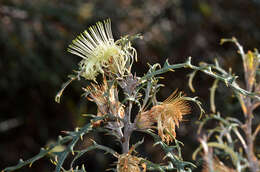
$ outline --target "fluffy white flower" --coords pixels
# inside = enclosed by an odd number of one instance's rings
[[[127,64],[131,64],[136,55],[135,50],[129,43],[125,46],[120,45],[120,41],[114,41],[111,29],[111,22],[109,19],[102,22],[97,22],[96,25],[92,26],[87,30],[86,30],[75,39],[69,47],[68,51],[73,54],[80,56],[82,60],[79,64],[80,70],[78,71],[80,75],[86,79],[95,81],[96,76],[100,73],[104,74],[105,72],[109,72],[113,74],[118,74],[122,76],[126,72],[128,68]]]

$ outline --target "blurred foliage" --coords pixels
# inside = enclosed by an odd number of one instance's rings
[[[41,0],[34,1],[30,0],[0,0],[0,70],[1,74],[0,81],[0,92],[1,96],[0,109],[0,158],[1,162],[0,169],[17,161],[19,156],[26,158],[36,154],[41,146],[58,135],[60,130],[68,130],[79,124],[83,125],[84,121],[79,114],[89,111],[95,112],[95,107],[83,99],[79,101],[75,96],[80,94],[80,87],[70,86],[63,94],[68,97],[59,105],[54,102],[54,97],[63,82],[67,80],[66,76],[75,68],[80,59],[66,52],[67,47],[73,38],[89,26],[99,20],[111,18],[114,36],[117,40],[121,35],[143,33],[144,40],[137,42],[135,46],[140,54],[139,61],[133,70],[140,74],[147,70],[147,63],[163,63],[167,57],[170,62],[182,62],[190,54],[195,62],[204,61],[213,61],[215,57],[219,59],[220,64],[226,69],[231,67],[238,72],[242,70],[231,45],[220,47],[217,41],[221,38],[236,36],[242,45],[246,45],[245,50],[255,48],[256,45],[260,45],[260,22],[257,18],[260,14],[260,0],[231,0],[227,1],[223,0],[212,1],[200,0],[152,0],[148,1],[140,0],[127,0],[121,1],[117,0],[103,1],[99,0],[87,1],[79,0],[75,1]],[[170,75],[165,75],[164,83],[168,86],[160,91],[162,99],[177,87],[187,90],[185,73],[178,71]],[[186,144],[184,151],[184,159],[189,159],[191,151],[195,148],[197,144],[194,126],[188,124],[180,128],[179,133]],[[216,101],[216,106],[220,106],[225,111],[242,115],[239,109],[239,102],[226,96],[227,89],[221,86],[217,93],[222,95]],[[194,81],[194,86],[198,93],[205,102],[209,98],[208,89],[211,83],[207,76],[197,76],[202,84],[198,85]],[[49,160],[44,160],[31,167],[30,171],[50,171],[50,167],[44,164]],[[155,152],[159,150],[147,150],[156,156],[155,160],[160,157]],[[93,136],[102,139],[106,138],[99,136]],[[192,115],[188,119],[194,121]],[[226,101],[226,106],[220,103]],[[104,158],[102,162],[108,163]],[[210,108],[206,103],[205,108]],[[259,117],[254,120],[259,122]],[[98,154],[93,154],[97,159]]]

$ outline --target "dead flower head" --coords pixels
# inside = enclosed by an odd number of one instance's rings
[[[181,93],[177,94],[177,90],[176,89],[162,104],[153,106],[151,110],[140,113],[137,117],[137,127],[141,129],[152,128],[153,123],[157,122],[157,127],[158,133],[162,140],[166,142],[168,144],[173,141],[173,140],[176,136],[175,127],[179,127],[179,122],[183,120],[183,115],[189,114],[191,111],[191,109],[187,102],[184,98]]]
[[[132,149],[129,149],[131,150],[127,153],[119,155],[117,165],[117,171],[120,172],[146,172],[146,165],[143,163],[141,163],[142,158],[136,157],[138,156],[131,155]],[[141,171],[140,165],[144,169]]]
[[[137,128],[140,129],[147,129],[152,128],[153,125],[156,121],[155,117],[153,117],[155,116],[151,114],[151,110],[149,111],[147,111],[139,113],[135,119],[135,123]]]
[[[118,98],[118,94],[117,90],[113,84],[109,89],[109,87],[105,77],[104,78],[103,83],[102,85],[92,84],[93,85],[88,87],[84,90],[89,92],[89,96],[88,98],[89,100],[94,102],[97,104],[98,108],[97,116],[103,116],[109,114],[122,119],[124,118],[124,109],[123,105],[119,102]],[[117,127],[121,126],[122,128],[122,123],[121,121],[117,121]],[[114,125],[116,124],[114,123],[112,124]],[[112,123],[110,123],[111,126]],[[100,122],[99,120],[98,123]]]

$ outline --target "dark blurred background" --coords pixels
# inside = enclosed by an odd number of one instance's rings
[[[89,26],[100,20],[110,18],[112,22],[112,28],[115,40],[126,34],[142,33],[145,39],[135,41],[134,45],[139,53],[138,60],[133,69],[141,77],[147,70],[147,63],[153,64],[158,63],[163,64],[168,57],[170,63],[177,63],[185,61],[188,56],[192,56],[194,65],[201,61],[212,62],[216,57],[225,70],[231,67],[237,74],[241,74],[241,61],[234,46],[230,44],[220,46],[218,41],[222,38],[229,38],[235,35],[246,50],[259,47],[260,39],[260,0],[214,0],[210,1],[204,0],[112,0],[108,1],[98,0],[87,1],[81,0],[74,1],[68,0],[0,0],[0,114],[0,169],[17,163],[20,158],[27,159],[39,152],[40,147],[44,146],[55,140],[65,130],[72,130],[77,126],[82,126],[86,120],[80,114],[85,113],[95,113],[96,108],[93,103],[87,101],[81,96],[82,92],[81,88],[86,82],[73,82],[65,91],[60,104],[56,103],[54,99],[62,84],[77,66],[80,58],[66,52],[67,47],[75,37]],[[205,109],[209,113],[208,90],[214,80],[200,73],[194,80],[194,86],[197,91],[193,94],[187,87],[187,74],[192,71],[186,70],[177,70],[176,72],[163,75],[165,77],[161,82],[167,85],[159,92],[159,100],[164,100],[174,89],[184,90],[189,97],[199,95]],[[181,124],[176,137],[185,144],[183,148],[183,156],[185,160],[191,160],[191,153],[198,146],[195,121],[199,118],[199,110],[194,106],[193,114],[186,116],[187,121]],[[223,114],[233,114],[242,117],[238,102],[234,98],[227,96],[228,89],[221,85],[217,93],[217,106]],[[85,163],[89,171],[104,171],[104,168],[110,168],[113,160],[108,156],[103,156],[102,152],[97,151],[88,153],[78,164]],[[30,168],[26,167],[19,171],[49,172],[53,170],[54,166],[50,164],[48,157],[37,162]],[[151,160],[158,161],[163,157],[158,148],[152,148],[149,136],[145,142],[144,151],[139,154],[146,155],[150,153]],[[89,138],[95,138],[100,143],[112,144],[111,137],[97,134],[91,134],[77,148],[85,148],[89,143]],[[137,136],[132,138],[133,142],[143,137],[137,133]],[[259,118],[255,117],[255,122],[259,124]],[[114,144],[115,149],[119,150],[118,145]]]

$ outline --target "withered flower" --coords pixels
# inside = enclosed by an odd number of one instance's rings
[[[117,171],[120,172],[146,172],[146,165],[143,163],[141,163],[142,158],[136,157],[138,156],[131,155],[131,154],[133,150],[132,147],[129,152],[124,154],[119,155],[117,165]],[[140,165],[144,169],[141,171]]]
[[[155,117],[153,117],[155,116],[151,114],[151,111],[147,111],[139,113],[135,119],[135,123],[137,128],[140,129],[147,129],[152,128],[153,125],[156,121]]]
[[[191,111],[191,109],[187,102],[184,98],[181,93],[177,94],[177,90],[176,89],[162,104],[153,106],[151,110],[143,112],[138,115],[136,119],[136,123],[137,127],[141,129],[152,128],[153,123],[157,122],[157,127],[158,133],[162,140],[166,142],[168,144],[173,141],[174,138],[176,137],[175,126],[179,127],[179,122],[183,120],[183,115],[189,114]]]
[[[116,118],[120,118],[123,119],[125,114],[123,105],[119,102],[118,97],[118,93],[116,88],[113,84],[109,89],[105,76],[102,85],[92,84],[92,86],[87,87],[85,90],[89,92],[89,95],[88,100],[92,101],[96,103],[98,107],[97,114],[97,116],[103,116],[109,114],[115,116]],[[123,123],[121,121],[117,120],[116,122],[109,122],[108,124],[108,128],[114,128],[123,127]],[[96,124],[101,122],[97,120]]]

